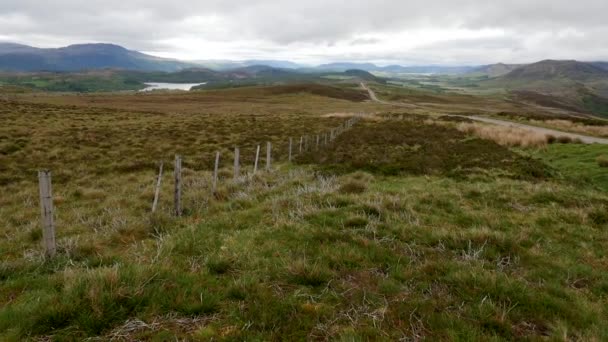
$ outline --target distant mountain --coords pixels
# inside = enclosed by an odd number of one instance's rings
[[[303,65],[292,62],[280,60],[248,60],[240,61],[218,60],[200,60],[192,62],[198,65],[215,70],[220,71],[229,70],[248,67],[253,66],[262,65],[275,68],[290,69],[296,69],[306,67]]]
[[[378,71],[392,73],[415,74],[448,74],[452,75],[461,74],[467,73],[476,68],[472,66],[438,66],[434,65],[426,66],[411,66],[407,67],[396,65],[390,65],[392,66],[380,67]]]
[[[581,62],[572,60],[546,60],[527,65],[517,68],[501,77],[500,80],[504,82],[517,82],[540,81],[557,81],[562,80],[583,82],[604,79],[608,79],[608,70],[604,69],[592,63]]]
[[[12,43],[4,43],[0,42],[0,55],[12,53],[23,53],[34,52],[38,50],[38,49],[28,46],[20,44]]]
[[[476,67],[466,66],[439,66],[435,65],[425,66],[404,66],[398,65],[380,66],[370,63],[332,63],[328,64],[324,64],[313,68],[306,68],[306,71],[331,71],[342,72],[348,70],[356,69],[371,72],[395,73],[408,74],[460,74],[468,72],[474,69]]]
[[[508,89],[514,97],[525,102],[532,102],[540,105],[569,110],[575,109],[582,113],[591,113],[603,116],[608,116],[608,97],[608,70],[602,68],[595,63],[582,62],[571,60],[546,60],[519,67],[504,75],[484,81],[478,83],[482,86]]]
[[[504,75],[520,67],[525,66],[521,64],[512,64],[496,63],[498,64],[485,65],[474,69],[466,74],[473,75],[478,75],[483,76],[496,77]]]
[[[223,71],[228,74],[238,75],[240,74],[251,78],[270,77],[276,77],[291,76],[295,74],[298,74],[295,70],[282,68],[273,67],[265,65],[252,65],[250,66]]]
[[[192,64],[147,55],[136,51],[128,50],[120,46],[111,44],[88,44],[72,45],[68,47],[45,49],[10,43],[0,43],[0,70],[9,71],[78,71],[110,68],[147,71],[175,71],[192,66]]]
[[[593,65],[603,69],[608,70],[608,62],[592,62]]]
[[[331,63],[327,64],[323,64],[313,68],[317,71],[333,71],[342,72],[347,70],[351,70],[355,69],[369,71],[376,71],[380,68],[374,64],[370,63]]]

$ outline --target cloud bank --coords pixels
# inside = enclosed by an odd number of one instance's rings
[[[206,0],[202,1],[108,0],[101,2],[85,2],[73,0],[54,0],[43,3],[37,0],[3,0],[0,4],[0,40],[17,42],[45,47],[53,47],[86,42],[110,42],[153,54],[184,59],[289,59],[301,62],[318,63],[333,61],[371,61],[383,64],[480,64],[498,62],[529,62],[547,58],[590,60],[608,60],[608,2],[604,0],[582,0],[578,1],[550,0],[523,1],[437,0],[415,1],[385,0],[367,1],[357,0],[324,0],[290,1],[282,0],[234,1]]]

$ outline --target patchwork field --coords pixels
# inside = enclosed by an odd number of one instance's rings
[[[478,99],[443,94],[445,101],[402,96],[418,108],[395,107],[366,102],[355,87],[329,89],[316,87],[260,87],[199,92],[134,95],[84,95],[13,94],[0,105],[0,340],[137,340],[156,341],[179,340],[474,340],[608,340],[608,180],[600,159],[607,154],[604,146],[556,143],[539,148],[510,148],[457,129],[461,119],[440,116],[446,112],[517,110],[517,106],[494,97]],[[52,169],[56,215],[58,255],[46,260],[42,246],[36,169]],[[329,145],[297,155],[293,163],[286,161],[289,137],[293,137],[296,152],[299,136],[323,134],[360,112],[369,114]],[[172,217],[172,161],[176,153],[184,156],[183,217]],[[251,174],[256,145],[273,142],[274,169]],[[158,213],[150,213],[158,166],[164,160],[165,169]],[[219,188],[215,195],[210,191],[214,152],[222,152]],[[243,177],[233,181],[233,147],[240,146]]]

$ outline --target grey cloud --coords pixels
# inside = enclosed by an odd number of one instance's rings
[[[531,35],[547,36],[543,43],[551,43],[549,51],[559,55],[567,55],[606,58],[608,22],[605,18],[608,8],[607,0],[582,0],[578,1],[550,0],[523,1],[441,0],[412,1],[392,0],[323,0],[291,1],[280,0],[238,1],[206,0],[202,1],[108,0],[101,2],[86,2],[74,0],[53,0],[43,3],[37,0],[2,0],[0,4],[0,36],[30,44],[47,44],[93,41],[113,42],[135,49],[150,51],[166,51],[176,47],[166,42],[181,37],[196,38],[211,42],[247,41],[252,45],[242,47],[248,50],[257,44],[261,53],[283,49],[298,53],[297,46],[314,45],[329,49],[346,44],[355,47],[380,45],[400,33],[410,30],[439,29],[445,30],[462,29],[478,30],[491,28],[504,30],[505,37],[447,41],[424,45],[415,51],[400,48],[400,42],[395,39],[393,48],[371,49],[368,53],[344,53],[328,51],[325,55],[328,59],[343,56],[384,59],[401,58],[422,53],[428,53],[428,61],[464,57],[476,59],[493,50],[519,58],[528,53],[531,59],[540,55],[537,47],[525,45]],[[558,36],[566,29],[579,34],[566,37]],[[448,49],[441,54],[439,49]],[[178,47],[185,51],[187,47]]]

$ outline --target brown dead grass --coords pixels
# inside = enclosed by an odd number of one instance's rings
[[[457,127],[460,131],[478,136],[482,138],[494,141],[500,145],[514,147],[545,147],[549,141],[549,137],[542,133],[520,128],[499,126],[476,123],[460,123]]]
[[[604,137],[608,137],[608,126],[596,126],[586,125],[582,123],[577,123],[567,120],[554,120],[540,121],[532,120],[531,122],[534,124],[545,126],[566,131],[578,133],[595,136]]]

